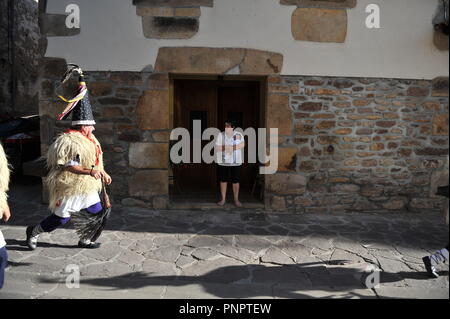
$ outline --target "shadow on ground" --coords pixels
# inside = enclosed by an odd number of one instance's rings
[[[153,276],[149,273],[139,272],[126,274],[108,278],[94,278],[81,280],[80,284],[94,286],[108,289],[112,291],[119,290],[125,290],[140,289],[153,286],[164,286],[181,287],[191,285],[201,285],[204,292],[219,298],[250,298],[266,296],[267,291],[258,290],[258,284],[272,286],[270,293],[273,297],[294,299],[317,298],[317,292],[325,298],[332,296],[339,298],[347,298],[358,297],[365,298],[370,297],[370,290],[365,284],[369,274],[357,269],[338,269],[332,274],[323,274],[324,265],[320,263],[304,263],[306,264],[275,266],[254,265],[244,266],[229,266],[216,269],[200,276]],[[379,284],[394,283],[405,279],[424,280],[430,280],[425,272],[401,272],[395,273],[381,272]],[[245,281],[238,281],[244,276],[252,276],[252,289],[239,289],[240,284],[245,285]],[[49,278],[40,278],[41,283],[65,283],[65,279]],[[448,275],[448,272],[442,272],[441,275]],[[315,292],[315,296],[311,296],[311,292]],[[223,288],[226,284],[229,289]],[[371,297],[376,299],[376,294]],[[308,294],[301,291],[308,291]]]

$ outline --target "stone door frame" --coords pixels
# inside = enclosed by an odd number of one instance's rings
[[[291,135],[292,129],[292,120],[293,114],[286,102],[287,95],[278,90],[281,79],[280,75],[283,63],[283,56],[278,53],[249,49],[239,48],[178,47],[165,47],[159,49],[158,55],[154,69],[154,73],[150,76],[148,89],[144,94],[142,102],[138,106],[137,112],[139,127],[142,131],[163,130],[171,131],[173,124],[173,107],[174,103],[173,80],[179,78],[203,79],[207,78],[216,79],[221,76],[227,77],[227,79],[252,80],[264,81],[261,92],[262,96],[261,113],[266,128],[275,127],[281,128],[279,135]],[[165,186],[167,199],[166,206],[170,206],[168,179],[169,181],[169,173],[168,169],[160,172],[168,180]],[[266,194],[268,189],[268,180],[264,178],[264,202],[265,210],[271,206]],[[158,114],[149,118],[148,114]],[[276,109],[276,115],[271,115]]]
[[[169,120],[169,130],[174,129],[174,84],[175,80],[197,80],[216,81],[223,80],[227,81],[258,82],[260,86],[259,120],[258,121],[262,127],[267,127],[267,109],[268,77],[266,76],[233,75],[222,75],[218,74],[214,75],[208,74],[190,74],[168,73],[170,83],[169,86],[169,113],[170,111]],[[267,179],[264,179],[263,190],[264,208],[267,209],[265,197]],[[169,204],[170,202],[170,193],[169,195]]]

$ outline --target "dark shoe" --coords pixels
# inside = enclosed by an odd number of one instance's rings
[[[101,245],[100,243],[90,242],[92,243],[87,243],[80,241],[78,242],[78,246],[79,248],[92,249],[96,249],[100,247]]]
[[[424,264],[427,272],[430,278],[438,278],[439,276],[435,267],[431,264],[431,260],[429,256],[427,256],[422,258]]]
[[[33,237],[32,234],[34,227],[35,226],[28,226],[26,230],[26,241],[27,245],[31,250],[35,250],[37,247],[37,236]]]

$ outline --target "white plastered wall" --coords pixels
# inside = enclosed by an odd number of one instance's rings
[[[118,71],[140,71],[147,67],[154,65],[159,48],[165,46],[236,47],[258,49],[281,53],[284,57],[283,75],[301,75],[430,79],[435,77],[448,75],[448,51],[440,51],[434,47],[432,19],[439,0],[358,0],[356,8],[348,9],[348,30],[346,42],[341,44],[294,41],[291,32],[291,15],[296,7],[279,5],[279,0],[215,0],[213,8],[202,7],[199,32],[192,38],[187,40],[162,40],[148,39],[143,36],[141,17],[136,16],[136,7],[132,5],[132,0],[48,0],[48,13],[64,13],[67,4],[78,4],[81,11],[81,33],[73,37],[49,37],[46,57],[64,57],[69,61],[82,65],[85,70]],[[366,6],[372,3],[377,4],[381,7],[381,29],[369,29],[365,28]]]

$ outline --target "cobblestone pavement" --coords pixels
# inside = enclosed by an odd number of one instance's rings
[[[449,298],[448,264],[441,266],[439,279],[428,279],[420,258],[446,245],[448,241],[448,228],[442,221],[442,216],[423,214],[383,214],[353,213],[334,215],[273,215],[252,211],[153,211],[115,206],[110,223],[100,240],[102,247],[96,251],[76,248],[77,238],[71,227],[40,236],[39,249],[30,252],[24,245],[26,225],[38,222],[48,214],[46,207],[39,204],[39,199],[19,201],[13,192],[11,200],[14,217],[11,222],[1,226],[9,247],[10,265],[6,273],[6,285],[0,292],[0,298],[319,298]],[[80,288],[69,289],[66,284],[67,265],[78,265],[81,275]],[[381,270],[379,285],[369,290],[365,284],[378,273],[370,275],[370,266]],[[20,198],[30,197],[30,192],[26,192]]]

